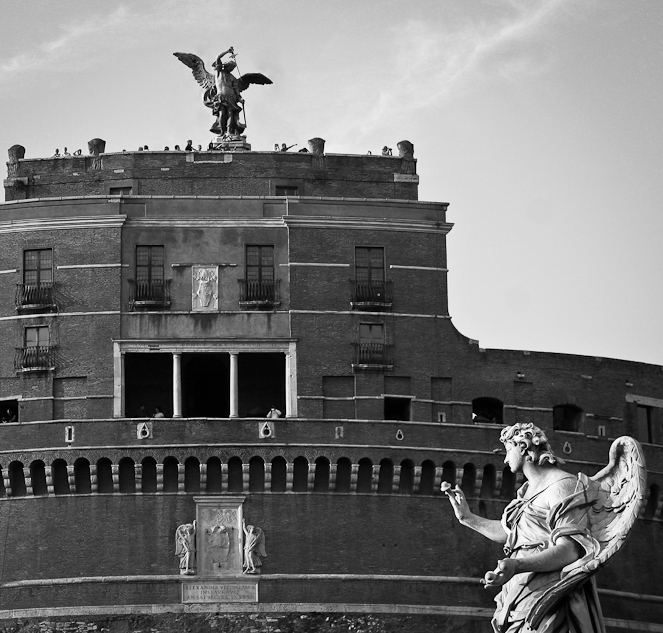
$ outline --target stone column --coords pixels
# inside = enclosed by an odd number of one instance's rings
[[[113,417],[124,417],[125,413],[125,395],[124,372],[124,355],[121,351],[118,343],[114,343],[114,370]]]
[[[379,481],[380,468],[380,464],[374,464],[372,467],[371,491],[371,493],[377,493]]]
[[[182,418],[182,409],[181,405],[182,399],[181,358],[181,353],[173,353],[173,418]]]
[[[399,465],[395,465],[393,469],[392,489],[392,493],[397,494],[399,491],[400,486],[401,468],[403,468]]]
[[[23,469],[26,491],[26,496],[33,496],[33,489],[31,476],[31,472],[29,466]]]
[[[418,493],[421,480],[421,474],[422,468],[419,466],[415,466],[414,471],[413,484],[412,493]]]
[[[113,492],[116,493],[120,493],[119,472],[119,464],[112,464],[111,467],[112,480]]]
[[[265,492],[271,492],[272,474],[272,462],[265,462],[265,489],[264,487]]]
[[[230,352],[230,410],[229,417],[234,418],[238,417],[238,352]]]

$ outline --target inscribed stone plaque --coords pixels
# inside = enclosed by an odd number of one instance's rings
[[[182,587],[182,603],[188,603],[242,602],[258,602],[258,582],[251,582],[226,580],[224,581],[209,581],[183,582]]]
[[[194,265],[192,268],[192,311],[218,311],[218,266],[210,266]]]

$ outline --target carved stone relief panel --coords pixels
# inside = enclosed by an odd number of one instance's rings
[[[212,266],[194,265],[192,268],[192,311],[208,312],[213,311],[218,311],[218,266]]]

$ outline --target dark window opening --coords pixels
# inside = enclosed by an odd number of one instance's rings
[[[54,492],[57,495],[69,494],[70,492],[67,470],[67,466],[65,461],[61,459],[56,459],[52,465],[52,473]]]
[[[129,458],[122,458],[119,463],[118,471],[119,481],[119,491],[122,493],[136,493],[135,469],[135,465],[133,460]]]
[[[222,471],[220,459],[217,457],[211,457],[207,462],[206,475],[207,479],[206,484],[206,491],[209,493],[220,493],[222,490]]]
[[[172,414],[172,366],[173,362],[171,354],[159,353],[126,353],[124,367],[125,375],[125,414],[129,417],[144,417],[145,414],[141,407],[151,416],[157,406],[169,418]],[[220,391],[216,383],[214,395],[220,395]]]
[[[163,245],[157,246],[136,246],[136,280],[143,282],[163,282],[164,278],[164,270],[165,250]]]
[[[97,463],[97,479],[98,493],[105,494],[113,493],[112,465],[110,460],[106,458],[102,458]]]
[[[653,407],[639,404],[637,406],[638,436],[641,442],[652,443],[653,439],[652,408]]]
[[[553,407],[553,429],[556,431],[579,431],[583,410],[575,405],[569,404],[565,404],[563,405],[558,405]]]
[[[297,196],[299,195],[297,186],[287,186],[276,185],[275,188],[275,196]]]
[[[165,247],[160,245],[146,246],[136,246],[136,261],[135,280],[130,280],[132,287],[130,299],[130,305],[131,309],[137,308],[166,307],[170,304],[170,280],[165,280]]]
[[[132,186],[126,186],[122,187],[109,187],[109,195],[114,196],[132,195]]]
[[[38,496],[44,496],[48,494],[45,470],[45,465],[43,461],[38,460],[30,464],[30,473],[33,490],[33,495]]]
[[[655,518],[655,514],[659,503],[660,495],[660,490],[658,484],[652,484],[649,490],[649,494],[645,508],[643,517],[646,519],[651,519]]]
[[[314,489],[315,492],[329,492],[330,470],[330,463],[328,459],[324,457],[318,457],[315,462],[316,470],[315,468]]]
[[[156,461],[152,457],[147,457],[142,460],[142,482],[141,491],[144,493],[152,493],[157,491],[157,474]]]
[[[503,402],[498,399],[490,397],[481,397],[472,400],[472,415],[474,423],[483,424],[494,424],[503,425]]]
[[[308,487],[308,475],[309,467],[308,460],[304,457],[300,456],[300,457],[295,458],[293,465],[293,492],[306,492]]]
[[[456,484],[456,468],[454,462],[448,461],[443,463],[442,481],[449,483],[453,488]]]
[[[14,399],[4,400],[0,401],[0,410],[2,423],[10,423],[19,421],[18,416],[19,409],[18,404],[18,400]]]
[[[27,493],[25,478],[23,468],[23,464],[20,462],[12,462],[9,466],[9,478],[12,491],[12,496],[16,497],[25,496]]]
[[[422,464],[420,482],[418,492],[425,495],[431,495],[435,492],[434,488],[435,472],[435,466],[433,462],[429,460],[425,460]]]
[[[503,470],[502,477],[502,482],[501,486],[500,497],[504,499],[510,499],[514,497],[516,489],[516,476],[507,465]]]
[[[410,494],[413,492],[414,478],[414,466],[412,460],[404,460],[401,464],[401,469],[399,485],[399,494]]]
[[[461,484],[461,490],[469,497],[473,497],[476,481],[476,468],[474,464],[468,463],[464,466],[462,479]]]
[[[194,493],[199,493],[201,490],[200,463],[196,457],[190,457],[185,460],[184,468],[185,482],[185,492]]]
[[[262,458],[255,456],[249,460],[249,492],[264,492],[265,486],[265,465]]]
[[[384,397],[384,420],[390,420],[411,421],[411,398],[393,397]]]
[[[242,462],[239,457],[231,457],[228,462],[228,492],[243,492],[243,475]]]
[[[391,282],[385,279],[385,260],[383,247],[355,247],[355,278],[353,284],[352,303],[353,307],[362,308],[376,307],[383,309],[392,305],[392,287]]]
[[[272,492],[286,492],[287,470],[286,460],[282,457],[275,457],[272,461],[271,484],[271,488]]]
[[[285,415],[286,410],[285,403],[285,353],[245,353],[238,356],[238,382],[239,396],[238,413],[240,417],[265,417],[273,406]]]
[[[340,458],[337,463],[335,492],[350,492],[351,484],[351,468],[352,466],[350,460],[346,458]]]
[[[82,458],[75,460],[74,467],[75,493],[79,494],[87,494],[91,493],[91,488],[90,465],[89,461]]]
[[[357,493],[370,493],[372,486],[372,462],[366,458],[360,458],[357,479]]]
[[[496,476],[496,470],[494,465],[489,464],[484,467],[480,493],[480,497],[490,499],[495,496]]]
[[[179,477],[178,468],[179,462],[175,457],[169,456],[164,459],[163,466],[163,492],[177,492],[179,488],[178,481]]]
[[[392,461],[388,459],[383,459],[380,463],[380,468],[378,482],[378,488],[377,492],[380,494],[391,494],[393,487],[393,479],[394,469]]]

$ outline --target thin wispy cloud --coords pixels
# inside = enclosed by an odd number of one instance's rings
[[[507,15],[495,16],[491,19],[479,16],[472,22],[455,31],[440,31],[438,26],[422,21],[411,21],[398,27],[395,40],[399,43],[394,60],[389,69],[389,76],[375,77],[372,106],[360,120],[344,121],[337,127],[351,137],[366,135],[393,117],[416,116],[416,111],[434,104],[438,105],[460,94],[474,81],[494,80],[496,76],[511,81],[542,70],[547,64],[535,52],[534,40],[541,35],[570,0],[543,0],[537,3],[529,0],[504,3]]]

